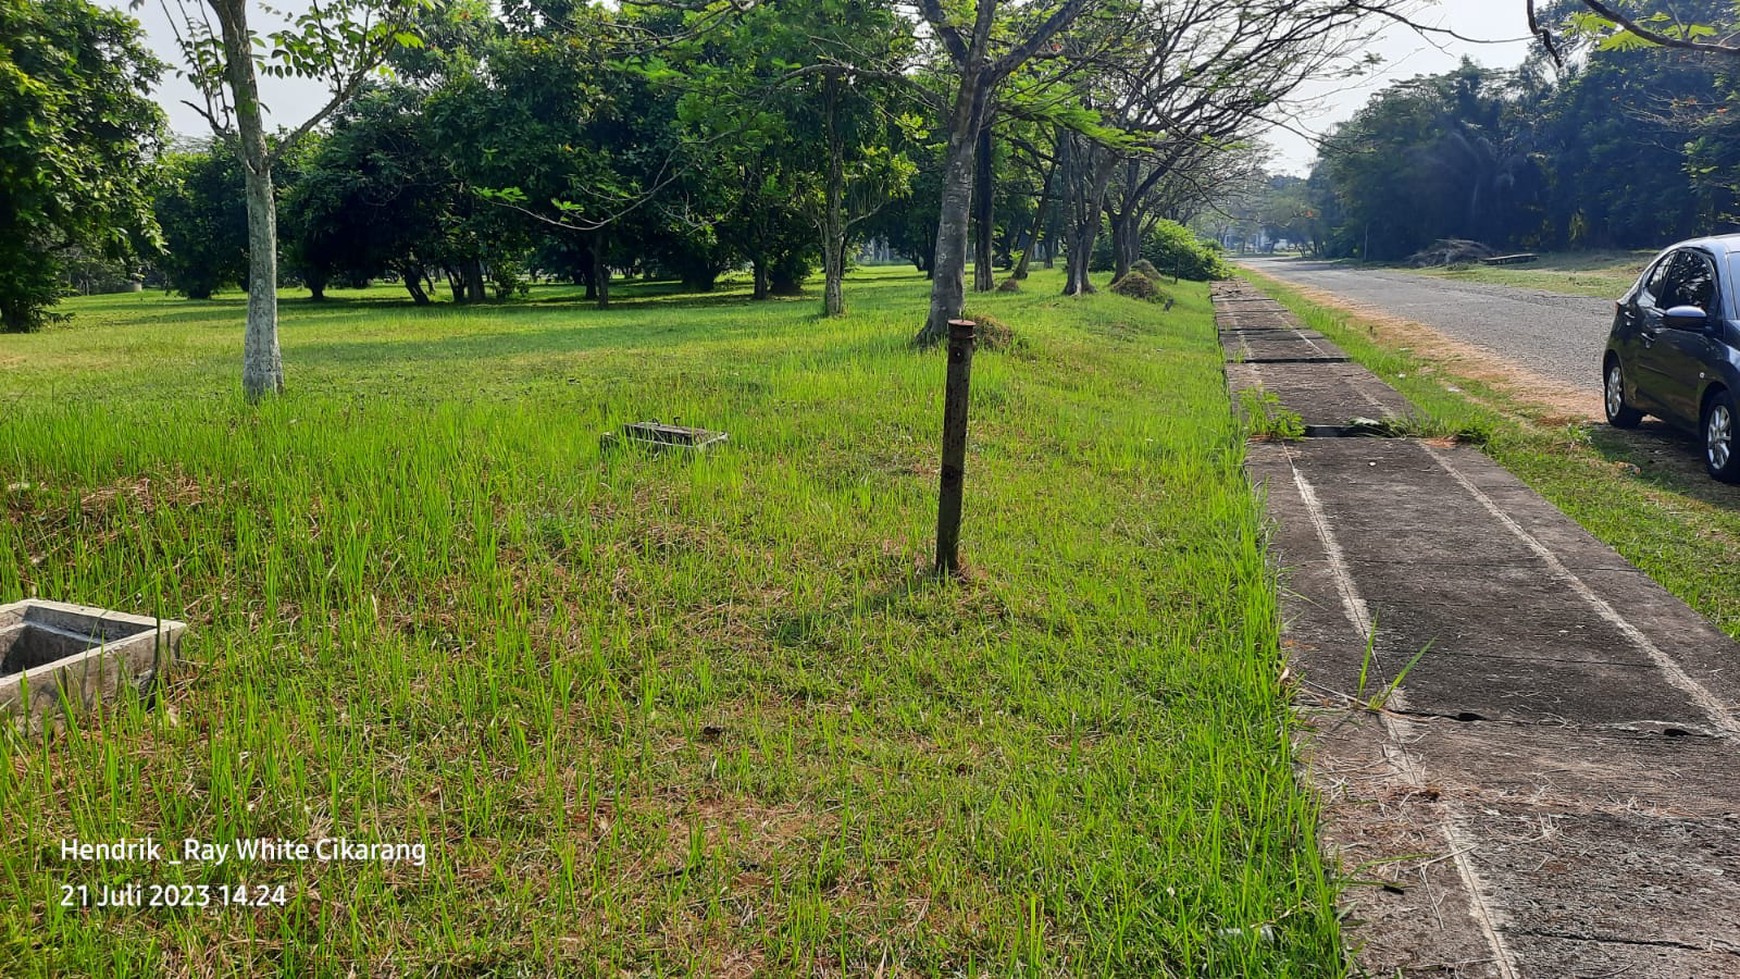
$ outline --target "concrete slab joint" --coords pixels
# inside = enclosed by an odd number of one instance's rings
[[[1740,974],[1740,799],[1739,646],[1477,450],[1409,439],[1308,438],[1297,442],[1252,442],[1246,469],[1265,497],[1283,593],[1284,641],[1293,669],[1309,776],[1323,800],[1322,844],[1348,874],[1344,932],[1356,974],[1503,977],[1624,974],[1665,978]],[[1412,410],[1394,390],[1356,365],[1331,362],[1241,364],[1255,337],[1277,337],[1297,323],[1240,283],[1215,289],[1233,393],[1256,386],[1312,425],[1336,426],[1336,415],[1364,402],[1404,419]]]

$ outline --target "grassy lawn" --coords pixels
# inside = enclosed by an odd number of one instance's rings
[[[1502,285],[1568,294],[1616,299],[1632,285],[1644,267],[1658,252],[1609,250],[1541,254],[1537,260],[1526,265],[1498,266],[1474,265],[1427,269],[1407,269],[1420,274],[1440,278]]]
[[[1569,418],[1557,408],[1530,400],[1530,391],[1460,374],[1445,362],[1385,342],[1381,325],[1308,301],[1294,291],[1271,280],[1253,277],[1255,282],[1409,398],[1425,417],[1428,426],[1442,432],[1463,432],[1483,442],[1489,455],[1730,635],[1740,640],[1740,593],[1732,585],[1740,575],[1740,489],[1707,478],[1695,439],[1651,420],[1632,432],[1579,418]]]
[[[929,578],[944,357],[907,348],[928,284],[902,270],[873,270],[847,282],[848,318],[820,320],[816,300],[751,304],[740,291],[688,299],[627,287],[617,308],[599,313],[558,288],[506,307],[413,309],[389,288],[282,307],[289,395],[254,409],[239,402],[241,296],[197,303],[144,294],[75,300],[73,326],[0,341],[0,601],[35,595],[184,618],[192,624],[172,685],[152,708],[134,702],[53,738],[0,735],[0,976],[1044,975],[1313,976],[1342,974],[1332,889],[1314,845],[1314,809],[1293,781],[1274,592],[1204,287],[1182,284],[1172,312],[1118,297],[1063,300],[1060,273],[1037,273],[1024,294],[972,297],[1018,339],[976,358],[962,582]],[[75,863],[61,860],[59,842],[146,836],[165,841],[275,837],[425,845],[427,862]],[[285,884],[284,907],[66,909],[62,885]],[[697,460],[600,449],[600,432],[650,417],[727,430],[729,445]]]

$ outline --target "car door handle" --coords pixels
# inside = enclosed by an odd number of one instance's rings
[[[1646,347],[1650,347],[1656,342],[1657,336],[1653,331],[1645,331],[1640,334],[1640,339]]]

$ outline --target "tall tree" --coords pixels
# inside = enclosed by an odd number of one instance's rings
[[[411,29],[418,13],[428,8],[432,0],[335,0],[296,16],[287,27],[260,36],[249,25],[249,0],[204,0],[218,26],[189,10],[184,0],[159,0],[174,25],[188,67],[184,73],[199,89],[206,104],[199,108],[218,137],[233,141],[244,169],[249,233],[249,298],[244,342],[243,389],[249,401],[283,391],[284,379],[277,327],[277,217],[272,170],[299,140],[352,98],[398,47],[421,43]],[[321,108],[275,141],[267,137],[258,81],[260,75],[315,79],[328,85],[329,98]]]
[[[1265,117],[1284,105],[1303,82],[1356,62],[1371,32],[1373,11],[1388,8],[1356,0],[1181,0],[1141,7],[1133,29],[1111,50],[1101,70],[1082,75],[1083,102],[1125,138],[1116,140],[1075,136],[1065,183],[1074,205],[1066,293],[1091,292],[1087,269],[1108,203],[1120,273],[1127,270],[1153,208],[1152,194],[1162,182],[1208,165],[1215,155],[1237,148],[1268,124]],[[1125,179],[1120,194],[1107,200],[1120,171]]]
[[[936,247],[937,218],[940,199],[941,169],[944,141],[940,133],[927,132],[921,127],[902,136],[896,144],[899,153],[915,165],[907,196],[889,202],[864,222],[865,234],[888,243],[891,248],[907,257],[918,271],[931,277]]]
[[[916,167],[892,147],[884,108],[868,92],[874,83],[858,86],[855,72],[847,71],[824,74],[818,104],[823,151],[823,171],[811,197],[813,218],[821,238],[824,279],[824,316],[838,316],[844,312],[843,285],[848,248],[855,226],[872,216],[888,200],[905,195]]]
[[[1066,208],[1075,212],[1069,291],[1087,291],[1086,266],[1099,227],[1102,202],[1118,162],[1133,151],[1171,152],[1188,143],[1228,142],[1231,132],[1272,108],[1305,80],[1329,68],[1357,48],[1362,25],[1377,14],[1397,14],[1409,0],[1060,0],[1051,3],[1007,5],[999,19],[999,0],[980,0],[969,6],[946,9],[939,0],[920,0],[919,7],[954,69],[958,81],[947,123],[948,140],[930,314],[916,341],[933,344],[945,335],[947,320],[959,314],[963,299],[967,225],[981,134],[1002,85],[1031,61],[1045,64],[1021,101],[1045,106],[1049,99],[1039,94],[1061,87],[1079,92],[1079,111],[1071,120],[1068,152],[1060,156]]]
[[[1547,248],[1570,247],[1646,248],[1711,230],[1735,219],[1734,146],[1730,108],[1740,104],[1720,60],[1697,52],[1607,48],[1589,41],[1551,80],[1538,63],[1501,73],[1466,64],[1452,73],[1402,81],[1381,92],[1324,143],[1309,196],[1328,252],[1397,260],[1442,238],[1473,238],[1495,247]]]
[[[1325,141],[1321,163],[1343,204],[1346,219],[1340,251],[1357,252],[1362,258],[1401,259],[1441,237],[1475,238],[1479,233],[1470,220],[1478,217],[1478,174],[1464,169],[1473,157],[1455,146],[1479,137],[1481,123],[1500,114],[1492,94],[1498,91],[1498,74],[1466,62],[1455,74],[1412,79],[1383,90]],[[1459,118],[1459,109],[1470,117]]]
[[[157,229],[150,212],[150,169],[145,163],[161,142],[163,114],[147,96],[163,66],[145,50],[141,28],[132,18],[79,0],[0,0],[0,329],[15,333],[39,328],[60,295],[62,260],[75,251],[114,259],[137,253],[154,243]]]
[[[1015,72],[1043,52],[1054,53],[1051,42],[1101,0],[1055,0],[1051,3],[1021,5],[1005,0],[975,0],[973,4],[945,7],[941,0],[920,0],[919,8],[956,74],[952,103],[945,116],[947,139],[944,155],[929,315],[914,342],[929,346],[946,338],[949,320],[959,318],[965,302],[965,272],[969,219],[981,132],[989,120],[995,91]],[[1000,6],[1006,8],[1001,23],[998,16]]]
[[[648,37],[661,37],[680,29],[681,11],[613,8],[537,0],[505,4],[497,33],[486,40],[475,60],[457,57],[447,65],[427,107],[429,122],[469,197],[498,216],[510,215],[551,232],[574,236],[593,260],[591,285],[600,308],[609,305],[612,259],[635,249],[641,259],[656,256],[691,278],[709,279],[719,269],[718,242],[709,222],[720,214],[711,188],[699,181],[684,186],[688,150],[675,123],[680,76],[665,60],[659,44],[650,56],[639,50]],[[675,241],[692,232],[698,241]]]

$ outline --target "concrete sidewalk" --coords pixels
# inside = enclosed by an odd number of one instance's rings
[[[1251,444],[1247,467],[1267,497],[1275,553],[1283,569],[1285,636],[1311,736],[1305,753],[1325,806],[1323,839],[1348,877],[1346,937],[1359,965],[1375,976],[1578,976],[1715,977],[1740,973],[1740,647],[1476,449],[1409,439],[1329,437]],[[1271,392],[1315,432],[1345,431],[1351,417],[1404,418],[1410,409],[1397,393],[1250,287],[1234,283],[1215,289],[1230,385]]]

